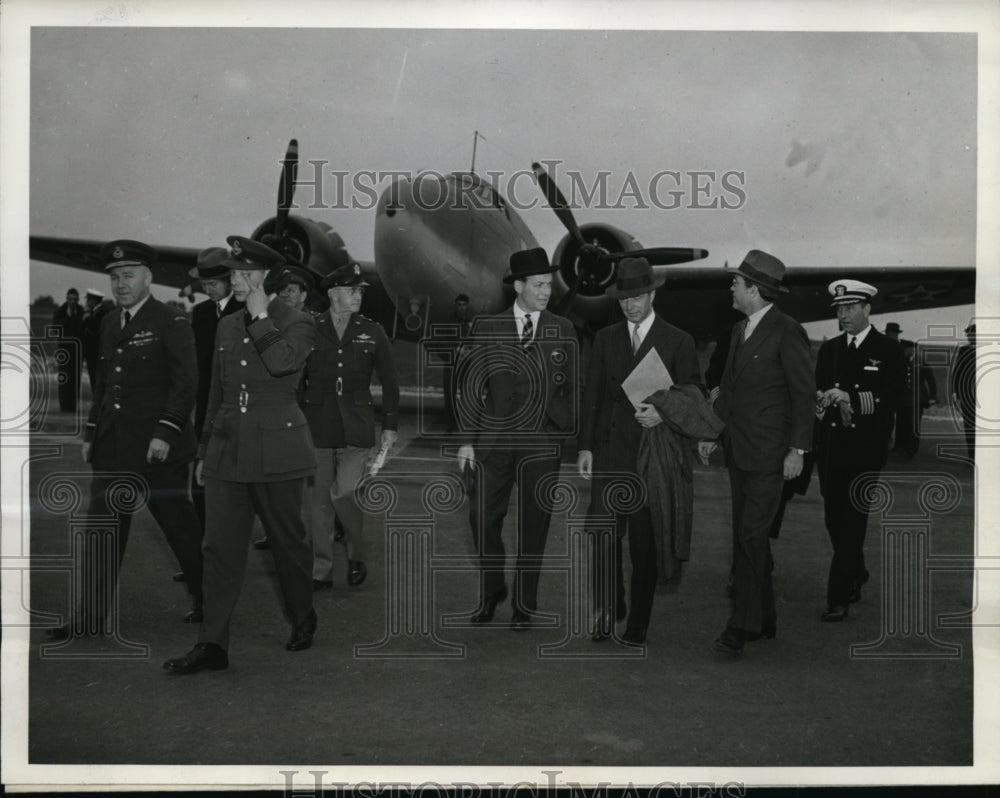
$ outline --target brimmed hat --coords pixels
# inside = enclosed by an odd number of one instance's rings
[[[869,284],[853,279],[836,280],[828,285],[828,290],[833,299],[832,306],[861,302],[870,303],[871,299],[877,294],[877,289]]]
[[[356,263],[352,263],[341,267],[327,274],[322,280],[320,284],[321,290],[326,291],[331,288],[338,287],[355,287],[359,286],[364,287],[370,285],[364,281],[360,265]]]
[[[962,331],[966,333],[972,332],[976,332],[976,323],[972,320],[967,327]]]
[[[643,257],[633,258],[627,257],[621,259],[618,266],[615,284],[606,289],[605,294],[616,299],[623,299],[638,296],[655,290],[665,283],[665,275],[655,275],[647,259]]]
[[[503,279],[504,283],[511,284],[516,280],[523,280],[528,276],[553,273],[558,270],[558,266],[552,266],[544,249],[540,247],[530,249],[514,252],[509,258],[510,271]]]
[[[885,332],[892,332],[901,333],[902,329],[898,323],[894,322],[888,322],[885,327]]]
[[[296,284],[306,291],[316,291],[321,281],[321,276],[310,268],[303,266],[287,265],[278,270],[276,281],[278,286],[278,291],[291,284]]]
[[[104,263],[104,271],[110,271],[116,268],[127,266],[143,266],[150,267],[156,262],[156,251],[151,247],[141,242],[130,240],[115,240],[105,244],[99,252],[99,257]]]
[[[248,271],[257,270],[267,270],[284,263],[284,256],[271,248],[255,240],[240,236],[230,236],[226,239],[231,248],[231,252],[223,264],[227,269]]]
[[[197,266],[187,272],[189,276],[200,280],[217,279],[229,276],[229,268],[223,264],[229,258],[229,251],[222,247],[210,247],[200,251],[197,256]]]
[[[735,271],[746,279],[758,285],[783,293],[789,293],[789,289],[781,285],[786,267],[782,261],[766,252],[754,249],[749,251]]]

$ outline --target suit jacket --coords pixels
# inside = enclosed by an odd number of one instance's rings
[[[316,317],[316,346],[307,361],[301,396],[302,409],[309,424],[315,446],[325,448],[340,448],[346,446],[371,447],[375,442],[375,414],[371,385],[372,371],[376,373],[382,388],[382,430],[397,430],[400,392],[390,343],[381,325],[357,313],[351,315],[342,340],[338,337],[330,313],[325,313]]]
[[[152,466],[145,460],[150,441],[156,437],[170,444],[167,463],[190,461],[195,451],[195,438],[190,419],[195,397],[197,380],[193,331],[185,315],[150,296],[123,330],[121,326],[122,309],[118,306],[102,319],[98,374],[84,440],[92,443],[91,460],[94,470],[125,470],[145,472]]]
[[[848,335],[842,334],[823,343],[819,351],[816,367],[816,386],[821,392],[836,386],[844,390],[850,395],[852,414],[851,426],[845,426],[837,406],[827,408],[818,425],[818,462],[823,468],[832,463],[847,463],[861,470],[880,469],[885,463],[895,413],[905,399],[905,365],[903,352],[899,343],[871,328],[854,356],[848,351]]]
[[[715,407],[716,412],[726,425],[723,437],[728,464],[741,470],[762,473],[781,471],[790,446],[810,451],[813,446],[814,409],[816,400],[811,351],[807,335],[799,323],[773,305],[759,322],[748,340],[742,341],[745,324],[735,325]]]
[[[594,471],[612,471],[635,472],[643,427],[634,418],[635,409],[620,385],[647,353],[654,347],[676,385],[703,385],[693,338],[688,333],[656,316],[638,351],[633,355],[628,323],[624,320],[598,331],[592,349],[581,410],[582,416],[579,449],[594,451]]]
[[[302,477],[314,472],[316,464],[315,454],[308,426],[296,399],[296,390],[315,338],[315,325],[312,317],[276,299],[267,307],[268,317],[249,323],[246,313],[225,316],[219,321],[206,419],[198,455],[204,462],[204,475],[237,482],[271,482]]]
[[[217,314],[215,301],[204,301],[195,305],[191,314],[191,324],[194,332],[197,357],[198,385],[195,409],[195,434],[200,438],[203,429],[211,379],[213,357],[215,350],[215,337],[220,318]],[[244,303],[238,301],[231,295],[221,315],[224,317],[244,310]]]
[[[471,432],[477,457],[482,458],[505,440],[529,440],[536,432],[555,437],[572,438],[577,432],[577,400],[580,377],[577,339],[571,321],[545,310],[540,311],[532,345],[524,349],[519,341],[512,307],[497,316],[476,318],[470,334],[472,343],[467,356],[456,368],[464,396],[457,409],[459,426]],[[471,423],[466,422],[465,414],[470,408],[472,404]]]

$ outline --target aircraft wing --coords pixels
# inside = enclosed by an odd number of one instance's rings
[[[830,319],[835,316],[827,288],[837,278],[857,279],[874,285],[880,291],[872,303],[872,313],[887,313],[971,304],[975,303],[976,272],[972,267],[850,267],[838,268],[800,267],[787,269],[783,282],[790,292],[782,295],[777,302],[783,311],[802,323]],[[712,339],[732,324],[730,285],[734,270],[692,265],[656,267],[656,272],[667,275],[667,282],[657,293],[655,307],[664,318],[689,332],[698,340]]]
[[[29,236],[29,256],[32,259],[104,274],[103,264],[97,256],[105,241],[38,236]],[[158,254],[157,263],[153,271],[154,283],[182,289],[194,281],[187,272],[196,266],[199,248],[164,246],[154,246]]]

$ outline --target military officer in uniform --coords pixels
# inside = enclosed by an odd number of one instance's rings
[[[135,472],[149,484],[148,507],[182,568],[194,605],[184,618],[188,622],[200,622],[202,564],[197,519],[187,495],[188,467],[195,453],[195,438],[189,415],[194,405],[197,379],[193,333],[185,315],[156,300],[150,293],[155,250],[139,242],[120,239],[106,244],[99,252],[119,306],[103,317],[101,331],[98,376],[85,432],[83,454],[94,470],[89,515],[110,516],[107,493],[116,479],[109,472]],[[84,630],[93,634],[103,634],[106,617],[113,608],[116,588],[105,571],[96,575],[105,599],[104,618],[82,618]],[[125,553],[131,522],[131,513],[118,511],[117,553],[119,566]],[[65,637],[70,631],[65,626],[52,631],[54,637]]]
[[[196,646],[186,655],[165,661],[164,669],[181,674],[228,667],[229,625],[243,582],[254,514],[260,518],[271,543],[285,614],[293,630],[284,648],[293,652],[311,647],[318,619],[312,606],[312,547],[301,516],[304,480],[315,471],[315,456],[309,429],[296,400],[296,390],[316,335],[313,318],[264,293],[263,284],[266,271],[282,264],[283,256],[257,241],[230,235],[231,256],[224,262],[230,269],[234,298],[245,303],[245,312],[224,317],[219,324],[207,412],[196,464],[206,488],[204,615]]]
[[[876,330],[869,322],[870,302],[878,291],[874,286],[852,279],[842,279],[829,284],[829,289],[843,333],[824,342],[818,353],[816,372],[818,430],[816,460],[824,502],[825,522],[833,548],[827,591],[827,608],[820,618],[825,622],[839,622],[847,616],[849,604],[859,600],[861,588],[869,578],[863,551],[870,503],[866,492],[851,494],[851,483],[864,472],[878,474],[886,461],[894,414],[903,400],[905,373],[903,353],[899,344]]]
[[[389,340],[381,326],[358,313],[365,284],[358,264],[348,264],[328,274],[321,283],[331,302],[329,312],[316,317],[317,334],[315,348],[307,362],[301,400],[317,451],[318,468],[309,506],[309,514],[315,561],[313,575],[315,590],[333,586],[334,510],[345,528],[348,563],[348,585],[360,585],[366,576],[363,530],[364,516],[354,497],[354,490],[372,456],[371,449],[375,443],[375,410],[371,390],[372,372],[376,374],[382,389],[382,429],[378,450],[383,459],[397,439],[399,388]]]
[[[104,293],[92,288],[87,288],[85,294],[85,307],[83,315],[83,330],[82,334],[83,348],[83,355],[92,392],[96,386],[97,376],[97,369],[100,353],[100,336],[101,322],[104,316],[115,308],[115,304],[109,299],[105,299]]]

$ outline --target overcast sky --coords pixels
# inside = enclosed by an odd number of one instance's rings
[[[480,131],[476,171],[497,173],[505,194],[514,183],[516,202],[541,201],[537,185],[514,176],[536,159],[558,159],[560,186],[569,194],[572,169],[588,187],[605,171],[612,204],[629,185],[639,187],[616,208],[580,208],[578,221],[607,221],[633,234],[644,245],[702,246],[712,251],[707,265],[737,264],[749,247],[768,249],[790,265],[971,266],[975,264],[977,53],[974,34],[898,33],[166,28],[35,27],[31,40],[30,233],[102,239],[118,237],[197,247],[220,244],[229,233],[247,234],[274,211],[280,159],[290,138],[300,139],[301,178],[313,172],[305,161],[321,160],[325,201],[338,199],[330,170],[344,170],[348,183],[361,171],[469,169],[474,131]],[[341,207],[305,213],[335,226],[356,258],[373,258],[374,210]],[[32,295],[61,292],[68,279],[81,287],[104,279],[43,265],[32,269]],[[550,255],[565,232],[551,211],[539,206],[521,214]],[[649,183],[667,169],[681,176],[660,177],[654,197]],[[297,199],[311,203],[313,192],[300,188]],[[715,172],[719,178],[689,176],[692,171]],[[371,202],[364,193],[352,192],[345,198]],[[740,207],[707,209],[714,201]],[[698,195],[694,179],[708,188]]]

